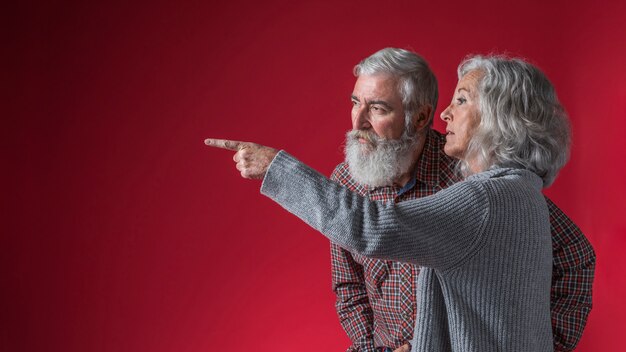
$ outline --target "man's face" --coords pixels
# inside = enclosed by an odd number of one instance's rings
[[[346,158],[352,177],[359,183],[373,187],[390,186],[409,171],[413,165],[415,153],[419,147],[418,135],[406,133],[404,111],[401,97],[398,91],[396,79],[387,75],[363,75],[358,77],[352,96],[352,116],[353,130],[347,133],[345,152]]]
[[[382,74],[375,75],[362,75],[358,77],[352,95],[352,124],[353,130],[358,130],[372,132],[379,137],[390,140],[396,140],[400,138],[404,130],[404,126],[405,120],[402,99],[397,88],[397,79],[391,76]],[[364,144],[368,142],[361,138],[359,141]]]

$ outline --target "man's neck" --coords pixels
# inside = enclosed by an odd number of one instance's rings
[[[427,133],[423,133],[419,138],[418,146],[412,156],[413,161],[408,171],[399,177],[392,181],[392,186],[403,187],[414,177],[415,173],[415,168],[417,167],[417,163],[423,151],[424,147],[427,137]]]

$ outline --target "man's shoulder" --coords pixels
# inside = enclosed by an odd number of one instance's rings
[[[346,187],[350,190],[358,193],[362,195],[364,194],[365,190],[364,186],[355,181],[351,175],[348,164],[346,162],[342,162],[336,166],[330,178],[333,181],[341,185]]]
[[[353,179],[352,178],[349,172],[349,168],[346,162],[341,162],[341,163],[337,165],[330,176],[331,180],[341,183],[348,181]]]
[[[344,162],[339,163],[334,169],[333,174],[347,172],[349,170],[347,162],[344,161]]]
[[[558,227],[564,231],[571,232],[582,233],[578,227],[569,216],[554,203],[551,199],[546,196],[544,196],[550,215],[550,220],[553,225]]]
[[[425,145],[423,151],[418,163],[418,177],[423,181],[429,184],[433,184],[444,189],[461,180],[456,171],[457,160],[444,153],[444,148],[446,141],[445,135],[433,129],[428,132]]]
[[[551,227],[553,238],[553,245],[555,248],[567,246],[577,247],[581,251],[587,251],[591,256],[595,256],[591,244],[582,231],[566,213],[561,209],[549,198],[545,196],[546,203],[549,211]]]
[[[434,155],[430,157],[435,157],[442,161],[445,165],[455,165],[456,159],[452,157],[445,154],[444,149],[446,142],[446,136],[437,130],[431,129],[427,136],[427,144],[429,147],[424,149],[425,151]]]

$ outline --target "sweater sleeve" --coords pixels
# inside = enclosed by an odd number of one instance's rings
[[[461,182],[432,196],[394,204],[386,204],[372,201],[336,184],[283,151],[277,154],[270,166],[263,181],[261,192],[326,236],[333,242],[353,252],[374,258],[401,261],[443,270],[455,267],[460,264],[480,247],[482,229],[487,219],[489,202],[485,190],[480,187],[479,182]]]

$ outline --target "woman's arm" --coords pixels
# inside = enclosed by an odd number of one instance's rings
[[[484,190],[474,183],[462,182],[432,196],[395,204],[385,204],[362,197],[336,184],[282,150],[275,157],[265,175],[261,192],[326,236],[333,242],[351,251],[370,257],[407,262],[442,269],[456,266],[475,250],[480,239],[479,235],[488,213],[488,200]]]

